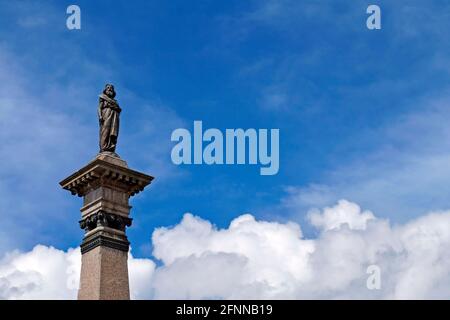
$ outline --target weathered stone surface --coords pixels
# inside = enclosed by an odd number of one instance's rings
[[[109,162],[116,165],[124,167],[128,167],[127,163],[116,154],[117,153],[109,152],[105,151],[98,154],[93,161],[96,159],[105,160],[103,161]]]
[[[130,299],[127,259],[128,252],[126,252],[102,246],[98,246],[82,255],[82,262],[80,284],[78,295],[78,300],[126,300]]]

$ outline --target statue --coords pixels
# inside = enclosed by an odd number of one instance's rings
[[[114,88],[113,84],[106,84],[105,88],[99,98],[98,115],[99,119],[100,131],[100,137],[99,142],[100,152],[110,152],[116,155],[115,152],[119,131],[119,118],[121,110],[116,100],[114,99],[116,94]]]

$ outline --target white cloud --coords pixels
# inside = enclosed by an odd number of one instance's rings
[[[151,299],[153,295],[150,284],[155,270],[156,265],[152,260],[148,259],[137,259],[129,255],[128,265],[129,269],[130,293],[131,299]]]
[[[447,250],[450,245],[450,212],[433,213],[403,225],[391,227],[387,220],[376,219],[370,211],[361,211],[359,205],[343,200],[335,206],[310,215],[312,223],[322,230],[317,239],[304,239],[299,226],[293,223],[283,224],[272,222],[256,221],[249,214],[234,219],[228,229],[218,230],[208,222],[187,213],[180,224],[170,229],[162,228],[154,232],[155,256],[164,262],[164,266],[156,270],[154,284],[155,298],[254,298],[258,299],[275,298],[450,298],[450,263],[450,255]],[[373,291],[366,289],[367,267],[373,264],[379,265],[382,273],[382,289]]]
[[[293,223],[281,224],[273,222],[256,221],[252,215],[243,215],[233,220],[227,230],[216,230],[210,223],[192,215],[186,214],[180,224],[171,229],[161,228],[153,233],[154,256],[164,262],[164,268],[157,270],[155,277],[155,297],[163,298],[184,292],[190,294],[183,297],[196,298],[213,298],[217,297],[240,298],[247,292],[247,297],[269,298],[273,295],[283,294],[294,289],[290,284],[304,281],[309,278],[311,272],[308,265],[309,254],[314,250],[313,243],[307,240],[301,240],[301,231],[299,226]],[[180,292],[165,290],[167,282],[177,283],[180,288]],[[207,293],[214,290],[209,288],[212,280],[223,290],[218,292],[216,287],[213,296]],[[183,276],[182,269],[189,269],[190,277]],[[223,278],[224,270],[227,270]]]
[[[79,250],[70,249],[66,252],[50,247],[38,245],[32,250],[26,253],[14,252],[8,254],[1,260],[0,269],[0,298],[5,299],[72,299],[76,297],[76,291],[78,279],[75,275],[79,273],[80,265],[80,254]]]
[[[81,262],[81,256],[79,248],[73,249],[68,249],[67,252],[50,247],[40,245],[36,245],[31,251],[23,253],[18,251],[10,252],[0,261],[0,299],[75,299],[77,295]],[[154,262],[147,259],[134,259],[130,253],[129,258],[130,288],[130,294],[133,299],[145,299],[150,297],[150,285],[155,266]]]
[[[340,200],[337,206],[333,207],[326,207],[323,211],[323,213],[317,210],[312,210],[308,213],[308,217],[312,225],[318,228],[325,230],[339,229],[343,224],[347,224],[350,229],[357,230],[362,230],[366,229],[367,221],[375,218],[372,212],[368,211],[361,212],[360,208],[357,204],[344,200]]]
[[[226,229],[218,229],[209,222],[187,213],[178,225],[170,228],[159,228],[153,233],[154,256],[163,262],[158,268],[150,259],[135,259],[130,255],[129,263],[131,292],[133,298],[204,299],[208,298],[241,299],[318,298],[333,299],[337,298],[352,299],[368,298],[407,299],[450,299],[450,211],[431,213],[402,225],[391,226],[388,220],[375,218],[371,212],[362,210],[357,204],[342,200],[336,205],[314,213],[312,222],[321,229],[316,239],[304,239],[299,224],[258,221],[249,214],[236,217]],[[13,299],[36,298],[75,298],[78,281],[80,254],[78,249],[65,252],[49,247],[37,246],[31,251],[26,253],[12,252],[0,261],[0,297]],[[366,288],[367,268],[372,264],[381,268],[381,290],[370,290]]]

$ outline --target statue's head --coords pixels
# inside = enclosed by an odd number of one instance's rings
[[[105,89],[104,88],[103,93],[107,96],[111,98],[114,98],[116,95],[116,91],[115,93],[114,86],[111,84],[106,84]]]

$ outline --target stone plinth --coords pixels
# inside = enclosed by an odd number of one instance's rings
[[[153,177],[128,168],[127,163],[114,154],[106,154],[102,153],[84,167],[59,183],[61,186],[73,194],[83,198],[83,205],[81,211],[80,227],[86,231],[81,245],[82,263],[78,299],[98,299],[102,300],[111,299],[130,299],[127,260],[129,244],[126,234],[126,227],[131,226],[132,220],[129,216],[130,212],[129,198],[141,191],[152,181]]]

